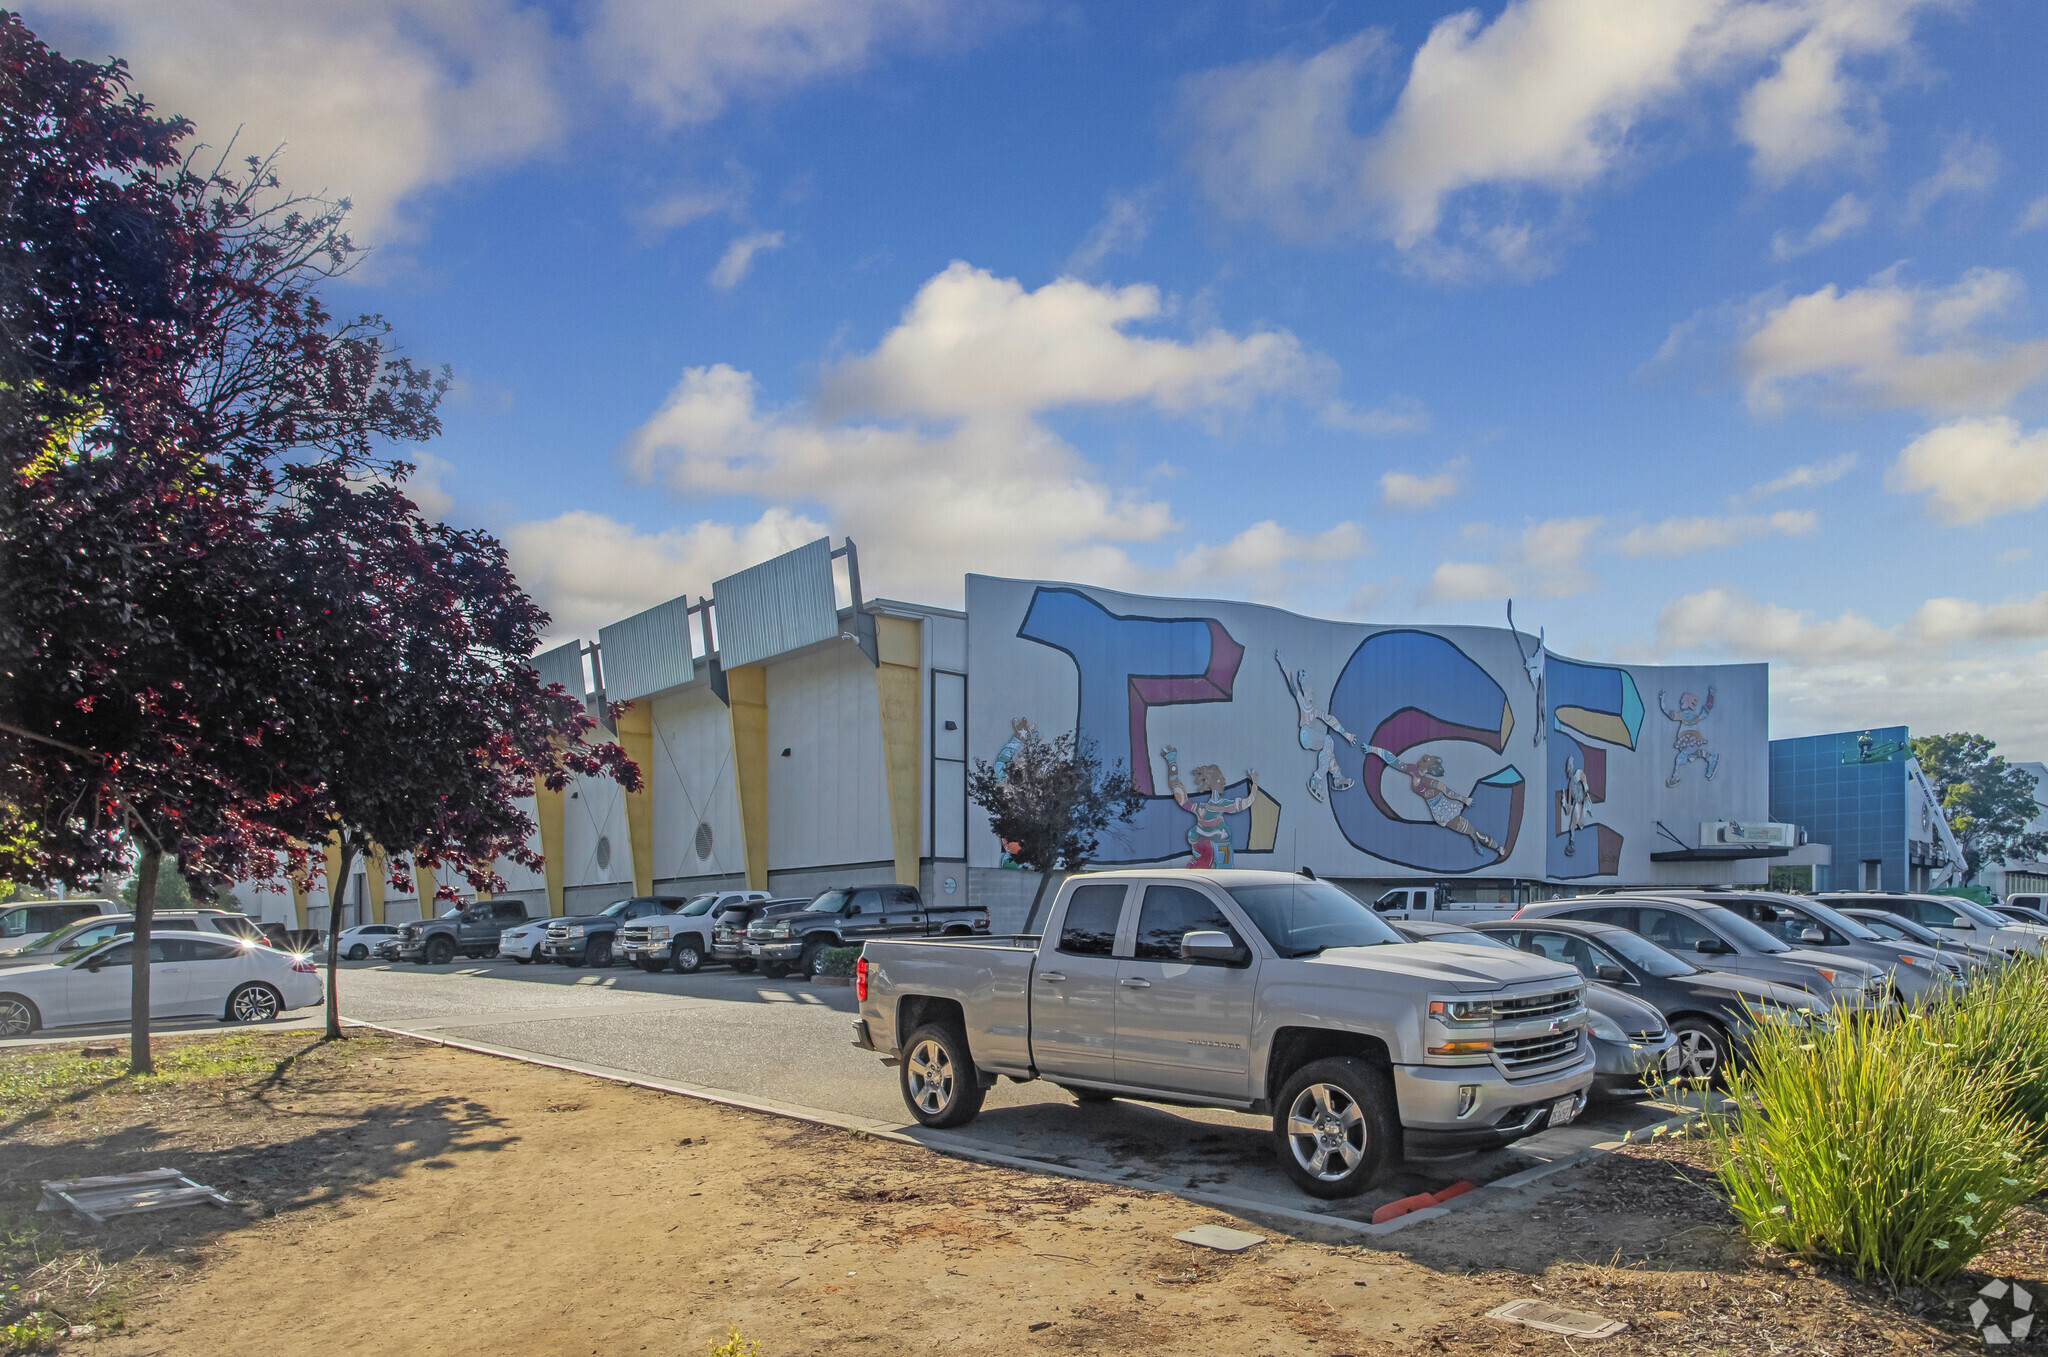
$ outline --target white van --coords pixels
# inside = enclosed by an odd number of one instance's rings
[[[1407,886],[1388,890],[1373,901],[1373,909],[1382,919],[1429,921],[1462,924],[1509,918],[1521,907],[1512,901],[1451,901],[1444,889],[1432,886]]]

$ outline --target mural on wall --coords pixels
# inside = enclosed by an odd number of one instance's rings
[[[1159,619],[1116,615],[1076,589],[1040,586],[1035,591],[1016,636],[1065,653],[1074,663],[1079,686],[1075,730],[1095,743],[1106,761],[1130,749],[1129,772],[1146,803],[1131,823],[1105,835],[1099,863],[1159,862],[1188,853],[1192,865],[1226,865],[1239,854],[1273,852],[1282,807],[1249,775],[1239,784],[1225,784],[1219,765],[1203,765],[1191,774],[1204,801],[1191,798],[1177,773],[1177,752],[1165,752],[1169,781],[1163,793],[1155,780],[1146,738],[1148,714],[1155,708],[1231,702],[1244,648],[1213,618]]]
[[[1508,630],[1513,638],[1527,678],[1534,695],[1535,713],[1532,734],[1532,744],[1541,744],[1544,740],[1546,724],[1545,703],[1545,632],[1541,627],[1533,648],[1525,651],[1522,645],[1521,633],[1515,628],[1511,598],[1507,603]]]
[[[1286,685],[1297,706],[1298,718],[1298,738],[1302,749],[1318,756],[1307,786],[1312,797],[1319,802],[1325,800],[1326,787],[1339,791],[1348,790],[1355,785],[1353,780],[1344,776],[1338,766],[1336,756],[1336,736],[1356,747],[1358,738],[1343,727],[1334,715],[1318,711],[1316,699],[1305,667],[1290,674],[1280,652],[1275,649],[1274,657]]]
[[[1009,736],[992,762],[995,777],[998,782],[1006,782],[1008,767],[1018,750],[1036,729],[1035,724],[1026,717],[1018,716],[1011,719]],[[1016,870],[1021,869],[1013,855],[1022,846],[1014,841],[1000,840],[1002,853],[998,866],[1005,869]]]
[[[1144,801],[1133,823],[1102,835],[1100,864],[1313,868],[1321,874],[1363,879],[1480,877],[1654,883],[1677,875],[1652,859],[1658,821],[1759,820],[1768,814],[1767,672],[1760,664],[1663,668],[1581,663],[1549,652],[1544,630],[1531,637],[1509,627],[1376,627],[1304,617],[1256,604],[1149,598],[1062,583],[969,576],[970,747],[996,759],[1035,722],[1094,741],[1105,764],[1122,761]],[[1011,865],[992,834],[970,848],[976,868]],[[1275,668],[1239,682],[1247,654],[1270,655]],[[1283,814],[1287,786],[1296,788],[1292,813]]]
[[[1189,773],[1196,790],[1208,799],[1198,801],[1188,793],[1178,767],[1178,751],[1170,745],[1159,750],[1167,771],[1167,787],[1174,802],[1194,817],[1185,837],[1191,855],[1190,868],[1214,868],[1231,866],[1232,848],[1228,817],[1249,811],[1258,799],[1257,771],[1246,770],[1247,793],[1239,798],[1226,797],[1227,785],[1220,766],[1212,764],[1198,766]]]
[[[1434,751],[1403,761],[1410,749],[1437,742],[1477,747],[1497,756],[1505,750],[1515,720],[1504,689],[1476,662],[1440,634],[1393,629],[1368,636],[1354,651],[1331,693],[1330,711],[1355,729],[1372,731],[1364,746],[1361,786],[1331,793],[1330,804],[1341,832],[1356,848],[1389,861],[1427,871],[1468,872],[1502,861],[1512,852],[1522,817],[1525,786],[1520,770],[1508,763],[1471,782],[1464,793],[1454,790],[1443,755]],[[1389,772],[1402,776],[1416,814],[1402,814],[1389,799],[1385,787]]]
[[[1706,735],[1699,727],[1715,706],[1716,689],[1708,685],[1704,701],[1692,691],[1681,693],[1676,710],[1666,705],[1666,694],[1659,692],[1659,707],[1664,716],[1675,724],[1671,771],[1665,782],[1666,788],[1679,786],[1681,769],[1693,762],[1705,763],[1704,777],[1708,780],[1714,779],[1720,756],[1712,750]]]
[[[1637,745],[1645,713],[1637,686],[1627,670],[1550,657],[1546,673],[1553,702],[1552,723],[1559,738],[1550,742],[1546,757],[1546,776],[1556,810],[1547,845],[1545,869],[1552,878],[1569,880],[1618,873],[1625,836],[1599,819],[1608,798],[1610,748],[1630,753]]]

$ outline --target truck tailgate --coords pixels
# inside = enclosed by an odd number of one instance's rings
[[[909,1036],[906,1015],[915,1015],[917,1000],[951,1001],[959,1006],[975,1063],[986,1071],[1023,1074],[1030,1072],[1029,992],[1039,939],[1032,937],[988,939],[877,939],[867,943],[862,954],[868,968],[867,998],[859,1008],[875,1046],[890,1053],[900,1049]]]

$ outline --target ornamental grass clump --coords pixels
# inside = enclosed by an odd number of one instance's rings
[[[1842,1018],[1823,1031],[1759,1027],[1744,1065],[1728,1077],[1729,1104],[1702,1117],[1719,1183],[1734,1213],[1752,1238],[1795,1254],[1838,1260],[1863,1280],[1875,1275],[1898,1285],[1936,1282],[1961,1271],[1981,1250],[1984,1238],[2047,1184],[2038,1129],[2011,1106],[2015,1073],[2007,1064],[1978,1065],[1924,1016],[1889,1022]]]
[[[2007,1071],[2006,1098],[2009,1108],[2028,1120],[2038,1133],[2048,1133],[2048,959],[2027,955],[2013,958],[1997,970],[1979,973],[1953,1003],[1928,1010],[1926,1018],[1931,1036],[1956,1050],[1957,1058],[1968,1068]]]

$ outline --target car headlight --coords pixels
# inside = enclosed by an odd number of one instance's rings
[[[1819,974],[1829,982],[1832,987],[1847,993],[1862,993],[1869,988],[1868,978],[1863,975],[1823,968],[1819,968]]]
[[[1431,998],[1429,1005],[1429,1016],[1441,1022],[1450,1024],[1490,1023],[1495,1015],[1492,1000],[1455,997]]]
[[[1598,1011],[1587,1009],[1588,1027],[1594,1037],[1601,1040],[1618,1043],[1626,1043],[1629,1039],[1620,1026]]]

